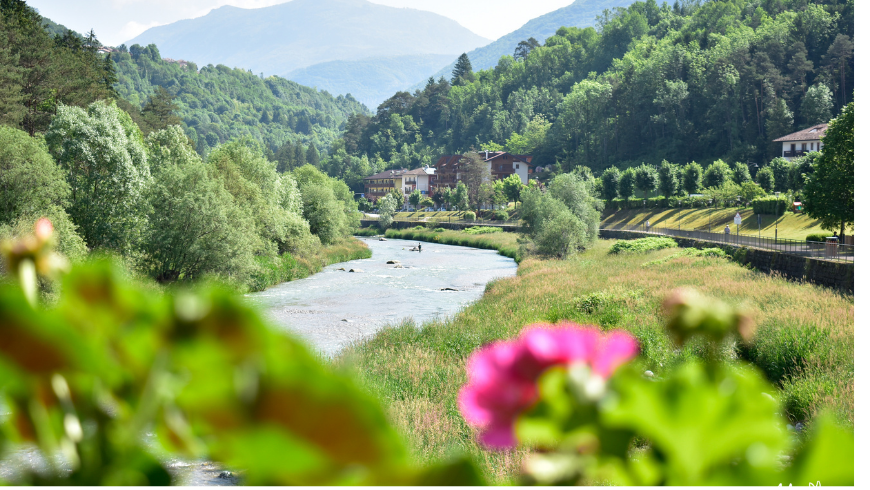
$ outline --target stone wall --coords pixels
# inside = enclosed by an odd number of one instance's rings
[[[836,262],[785,254],[774,250],[770,250],[731,246],[718,243],[679,237],[672,237],[682,248],[705,248],[718,247],[727,252],[736,262],[750,266],[761,272],[770,273],[777,273],[784,277],[792,280],[809,282],[853,293],[854,289],[854,262]],[[629,239],[644,238],[652,235],[640,232],[609,230],[599,230],[599,237],[605,239]]]

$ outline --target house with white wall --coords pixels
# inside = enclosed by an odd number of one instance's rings
[[[822,144],[821,140],[824,136],[828,126],[828,123],[822,123],[788,135],[775,139],[773,142],[782,143],[782,157],[790,161],[795,158],[802,156],[813,151],[820,151]]]

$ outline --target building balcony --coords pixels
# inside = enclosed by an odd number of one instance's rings
[[[783,157],[788,158],[793,158],[802,156],[807,154],[810,153],[810,150],[797,150],[793,151],[784,151],[783,153]]]

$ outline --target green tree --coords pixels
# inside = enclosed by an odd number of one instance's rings
[[[787,105],[785,100],[777,98],[773,102],[768,112],[765,126],[767,133],[769,142],[769,155],[774,156],[780,153],[781,147],[781,143],[772,142],[773,140],[789,134],[793,132],[794,120],[793,114]]]
[[[254,241],[249,238],[256,234],[255,223],[240,209],[235,206],[232,195],[224,189],[220,182],[209,175],[208,168],[189,145],[181,126],[170,127],[150,133],[147,143],[155,181],[148,192],[148,228],[142,241],[142,267],[158,282],[193,281],[207,274],[214,274],[236,282],[243,282],[254,267]]]
[[[602,173],[601,180],[603,199],[608,200],[608,201],[617,199],[619,195],[619,184],[621,179],[621,175],[619,169],[615,167],[610,167]]]
[[[422,193],[418,190],[420,189],[415,189],[409,196],[409,203],[414,207],[415,211],[420,204],[422,197]]]
[[[518,61],[524,60],[528,57],[532,50],[540,47],[540,43],[533,37],[531,37],[527,40],[520,41],[515,49],[514,55],[514,59]]]
[[[741,185],[746,182],[751,182],[752,180],[748,165],[744,163],[738,162],[734,165],[731,177],[734,182],[738,185]]]
[[[177,114],[179,107],[174,101],[175,97],[168,92],[165,88],[159,86],[154,94],[150,97],[143,107],[141,113],[141,117],[144,122],[143,132],[147,135],[154,131],[164,129],[172,125],[181,125],[181,120]]]
[[[831,90],[825,84],[817,83],[809,88],[803,98],[801,104],[801,114],[806,125],[811,126],[817,124],[828,122],[832,116],[833,103]]]
[[[638,190],[644,192],[644,198],[647,199],[649,191],[654,191],[658,186],[658,174],[655,168],[647,164],[643,164],[635,169],[635,185]]]
[[[467,191],[469,206],[475,208],[479,212],[481,208],[488,200],[489,196],[485,184],[491,180],[490,165],[483,160],[477,151],[472,150],[463,154],[459,162],[462,174],[462,183],[467,187]]]
[[[683,168],[682,175],[682,187],[685,192],[689,194],[697,194],[701,188],[702,184],[703,170],[701,166],[695,162],[691,162]]]
[[[759,197],[763,197],[767,194],[762,187],[754,182],[750,180],[742,183],[740,187],[740,194],[743,203],[748,203],[754,200]]]
[[[470,60],[466,53],[463,53],[458,59],[452,71],[451,85],[458,85],[472,76],[473,72],[473,68]]]
[[[673,164],[664,159],[658,169],[658,189],[661,194],[668,198],[677,194],[680,187],[680,175],[679,168]]]
[[[627,168],[621,175],[619,181],[619,194],[621,198],[627,201],[629,198],[633,197],[635,188],[635,171],[631,168]]]
[[[785,192],[791,187],[790,182],[790,165],[789,161],[781,157],[777,157],[772,160],[768,166],[772,170],[774,177],[774,191]]]
[[[769,193],[774,191],[775,185],[775,179],[773,170],[769,167],[765,167],[758,170],[756,174],[756,180],[758,184],[764,191]]]
[[[854,103],[849,103],[837,118],[831,121],[824,137],[822,152],[816,163],[813,174],[806,186],[804,193],[804,199],[807,214],[812,218],[821,220],[823,228],[830,230],[838,229],[841,235],[845,234],[846,226],[854,227]]]
[[[800,191],[804,189],[807,182],[812,175],[816,163],[821,155],[819,152],[814,151],[797,158],[791,161],[789,176],[789,181],[793,190]]]
[[[75,227],[64,209],[70,203],[70,189],[63,171],[50,156],[43,141],[37,138],[32,138],[25,132],[6,126],[0,126],[0,237],[7,238],[15,234],[30,233],[35,222],[42,217],[48,217],[54,225],[59,237],[59,251],[71,259],[78,259],[84,256],[87,250],[83,240],[76,232]]]
[[[378,200],[379,219],[379,223],[382,229],[387,229],[392,223],[397,207],[397,203],[395,199],[391,194],[388,194]]]
[[[424,208],[431,208],[435,207],[435,202],[432,198],[428,197],[424,197],[420,202],[420,206]]]
[[[512,174],[502,180],[504,193],[509,202],[517,202],[520,198],[520,196],[523,186],[522,180],[518,174]]]
[[[112,103],[95,102],[85,109],[61,105],[45,136],[50,153],[66,172],[71,191],[69,214],[90,248],[107,248],[125,252],[139,242],[141,232],[146,223],[145,192],[151,183],[151,176],[141,132],[128,115]]]
[[[453,204],[454,208],[463,211],[468,209],[469,203],[468,186],[467,188],[466,184],[460,181],[455,188],[451,194],[451,204]]]
[[[526,188],[522,194],[523,205],[520,214],[524,229],[532,238],[538,252],[544,255],[565,258],[589,246],[596,238],[600,215],[591,192],[592,182],[575,173],[559,175],[555,177],[546,193],[535,187]]]
[[[722,187],[726,182],[731,181],[731,170],[727,163],[721,160],[717,160],[704,171],[703,180],[703,185],[708,188],[715,187]]]
[[[306,152],[306,163],[310,164],[315,167],[319,169],[320,163],[320,159],[319,154],[313,142],[310,143]]]

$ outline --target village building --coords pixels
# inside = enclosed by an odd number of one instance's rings
[[[479,153],[482,159],[488,164],[493,180],[501,180],[513,174],[518,175],[524,185],[528,185],[530,174],[534,171],[531,166],[532,156],[526,155],[513,155],[506,152],[497,152],[481,151]],[[458,182],[462,180],[462,170],[460,162],[462,155],[448,155],[441,157],[435,166],[435,175],[431,182],[432,192],[438,189],[448,188],[455,188]]]
[[[368,200],[375,202],[382,197],[386,195],[393,189],[398,189],[405,198],[405,203],[407,203],[409,195],[418,189],[424,197],[429,195],[430,187],[430,181],[435,173],[435,169],[427,166],[423,168],[412,170],[403,169],[395,170],[389,170],[364,178],[365,196]]]
[[[824,136],[828,126],[828,123],[822,123],[800,131],[775,139],[773,142],[782,143],[782,157],[790,161],[795,158],[802,156],[813,151],[820,151],[822,144],[821,140]]]

